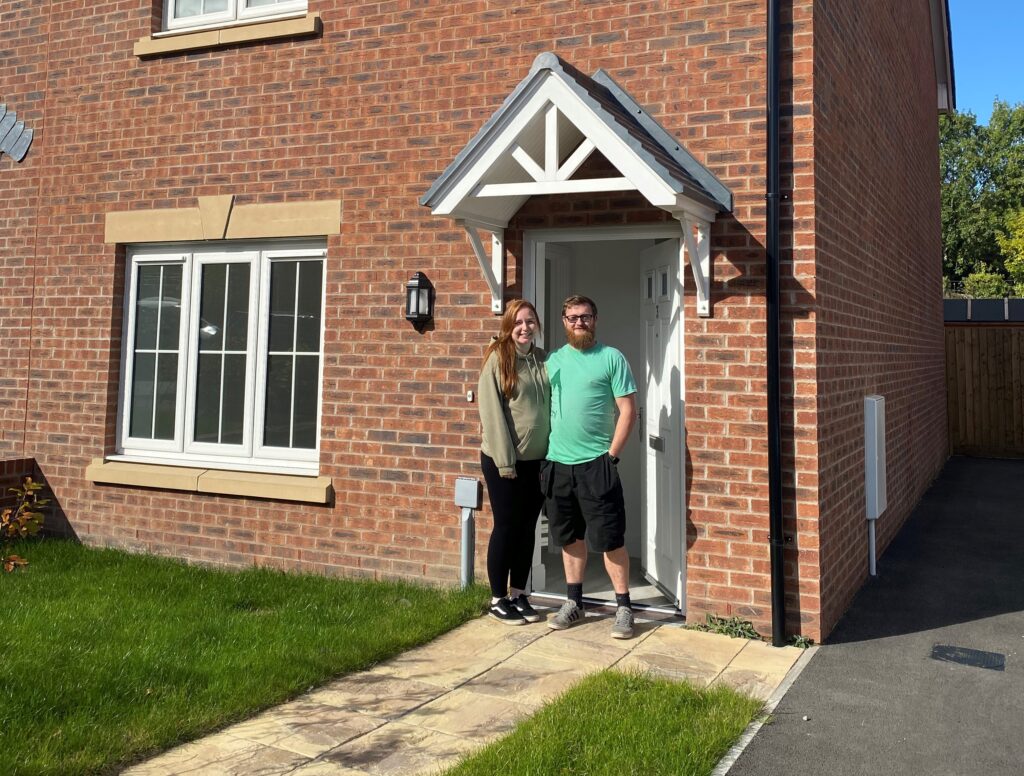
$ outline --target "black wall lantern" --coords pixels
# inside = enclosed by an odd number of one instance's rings
[[[406,319],[410,321],[418,332],[422,333],[433,317],[434,305],[434,287],[423,272],[416,272],[408,282],[406,286]]]

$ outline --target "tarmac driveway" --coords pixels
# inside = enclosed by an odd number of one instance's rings
[[[1024,773],[1024,461],[953,457],[929,489],[903,529],[878,562],[878,576],[867,583],[825,645],[819,648],[775,710],[772,722],[763,726],[729,771],[729,776],[905,774],[972,776]],[[932,658],[935,647],[942,648],[953,661]],[[976,664],[997,664],[1002,658],[1002,671]]]

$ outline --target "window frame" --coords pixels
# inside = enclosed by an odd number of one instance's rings
[[[326,240],[269,239],[261,241],[225,241],[198,243],[127,245],[125,253],[126,275],[117,422],[117,453],[108,459],[171,464],[240,471],[264,471],[301,474],[318,474],[323,405],[323,377],[325,354],[326,266]],[[293,261],[321,262],[320,321],[317,382],[316,443],[314,448],[285,448],[263,445],[265,412],[267,358],[269,351],[270,274],[274,262]],[[199,347],[201,272],[205,265],[248,262],[250,267],[249,310],[247,352],[243,441],[240,446],[194,440]],[[178,343],[179,351],[173,440],[157,440],[130,436],[130,428],[136,329],[136,301],[139,267],[148,264],[182,265],[183,269]]]
[[[119,387],[118,435],[119,443],[119,452],[125,448],[125,442],[132,439],[127,415],[131,408],[131,398],[127,391],[134,376],[134,348],[137,306],[135,302],[135,291],[138,287],[139,265],[182,266],[178,347],[178,359],[174,433],[172,440],[147,439],[146,447],[153,452],[173,452],[181,449],[183,442],[182,433],[184,428],[178,416],[179,408],[186,403],[184,373],[187,357],[188,327],[180,325],[182,320],[190,320],[190,278],[186,268],[186,257],[179,252],[172,252],[165,248],[141,252],[138,262],[129,258],[129,269],[124,308],[126,312],[123,329],[121,383]]]
[[[257,306],[259,286],[262,282],[258,264],[260,253],[254,250],[222,251],[197,251],[191,253],[190,286],[191,313],[187,324],[188,332],[186,344],[196,341],[201,321],[201,280],[204,267],[210,265],[248,264],[250,268],[248,299],[247,344],[242,428],[243,440],[241,445],[197,441],[195,437],[196,399],[200,350],[198,344],[186,352],[188,367],[185,386],[186,394],[184,426],[184,452],[190,455],[253,459],[253,438],[255,431],[253,420],[253,404],[260,389],[254,382],[255,361],[260,357],[260,343],[257,337],[257,317],[263,313]]]
[[[228,0],[228,8],[224,11],[179,18],[173,16],[177,0],[164,0],[162,19],[162,30],[166,32],[178,32],[236,25],[248,24],[293,16],[306,12],[308,8],[308,0],[292,0],[267,6],[247,7],[247,0]]]

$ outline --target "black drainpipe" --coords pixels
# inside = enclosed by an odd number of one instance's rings
[[[782,504],[779,317],[780,299],[779,268],[780,192],[779,138],[780,134],[779,103],[780,78],[779,74],[780,52],[779,34],[780,20],[780,0],[768,0],[767,51],[767,112],[766,281],[767,371],[769,514],[769,531],[773,646],[780,647],[786,644],[783,551],[784,545]]]

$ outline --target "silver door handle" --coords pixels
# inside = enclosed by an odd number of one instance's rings
[[[650,435],[648,443],[649,447],[657,451],[663,452],[665,448],[664,445],[664,439],[659,436]]]

